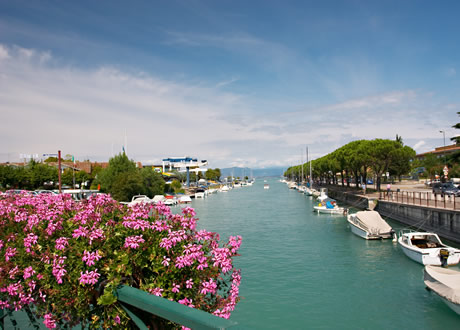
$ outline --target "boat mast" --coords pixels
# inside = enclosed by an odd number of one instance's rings
[[[300,184],[302,185],[304,173],[303,172],[303,151],[301,148],[301,177]]]

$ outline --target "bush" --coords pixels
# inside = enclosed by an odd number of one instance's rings
[[[184,208],[181,214],[172,214],[165,205],[138,204],[132,207],[122,206],[108,195],[96,195],[80,203],[76,203],[67,195],[45,195],[34,196],[0,196],[0,308],[19,310],[30,306],[35,316],[45,318],[44,324],[49,328],[66,325],[73,326],[79,324],[93,328],[123,328],[132,326],[130,319],[120,306],[113,292],[122,283],[191,307],[200,309],[228,319],[239,299],[240,271],[233,268],[232,259],[241,245],[241,237],[230,237],[229,242],[219,247],[219,235],[205,230],[196,231],[195,212],[190,208]],[[156,329],[155,322],[152,318],[145,321]]]

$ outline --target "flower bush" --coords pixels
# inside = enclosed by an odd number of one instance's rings
[[[108,195],[96,195],[85,201],[76,203],[67,195],[46,195],[33,196],[0,196],[0,309],[18,310],[29,307],[35,315],[44,319],[44,324],[49,328],[80,324],[84,326],[112,328],[129,326],[131,321],[117,301],[113,291],[122,283],[203,311],[228,319],[239,299],[240,271],[233,268],[232,258],[236,256],[241,243],[241,236],[230,237],[229,242],[219,246],[219,235],[205,230],[196,231],[195,211],[190,207],[183,208],[181,214],[173,214],[170,209],[162,204],[137,204],[131,207],[119,204]]]

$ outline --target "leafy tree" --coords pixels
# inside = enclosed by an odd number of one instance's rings
[[[45,160],[44,161],[45,163],[54,162],[58,162],[58,158],[56,157],[49,157]]]
[[[407,146],[393,150],[392,155],[393,159],[389,166],[388,170],[390,175],[394,175],[398,177],[399,181],[401,181],[401,176],[410,172],[411,168],[411,161],[415,158],[416,152],[411,148]]]
[[[144,193],[151,198],[156,195],[163,195],[165,191],[165,182],[161,174],[156,172],[150,168],[142,168],[140,171],[140,176],[141,174],[143,184],[145,188]],[[178,182],[180,186],[180,181],[174,180]]]
[[[453,137],[451,139],[453,142],[454,140],[457,145],[459,145],[460,143],[460,135],[457,136]],[[460,123],[458,123],[452,126],[452,127],[456,129],[460,129]],[[457,112],[458,115],[460,115],[460,112]]]
[[[97,182],[95,183],[101,185],[101,191],[111,193],[113,197],[113,191],[112,187],[115,183],[119,174],[124,173],[135,173],[137,169],[133,161],[129,160],[125,153],[120,153],[109,160],[109,166],[98,174]],[[116,186],[119,187],[119,185]]]
[[[110,192],[113,198],[119,201],[130,201],[134,195],[142,194],[145,190],[145,187],[143,183],[141,174],[137,171],[124,171],[126,172],[121,172],[116,175],[115,180],[112,184]]]
[[[34,161],[31,161],[28,166],[28,173],[29,179],[32,189],[44,188],[44,182],[58,182],[58,172],[57,168],[50,166],[46,164],[41,164]]]

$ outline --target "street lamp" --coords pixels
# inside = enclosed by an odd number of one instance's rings
[[[443,134],[444,148],[446,144],[445,143],[445,131],[441,130],[438,132],[443,133]]]

